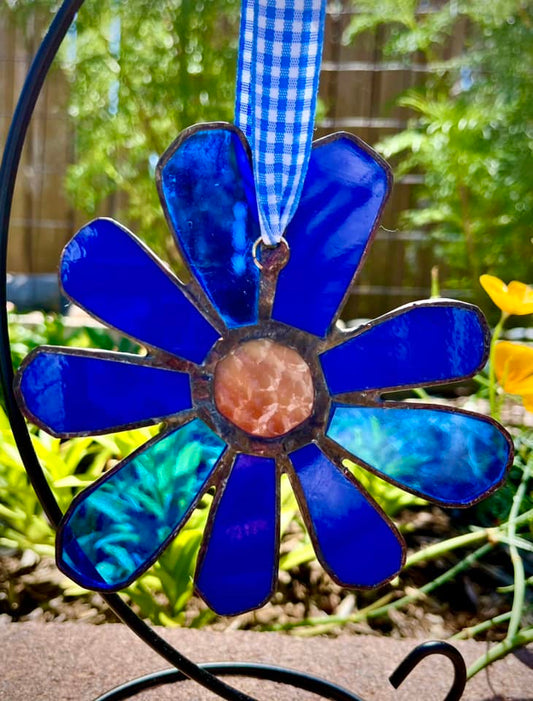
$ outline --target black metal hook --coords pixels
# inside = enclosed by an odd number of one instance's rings
[[[449,643],[441,641],[428,641],[419,645],[411,651],[390,676],[389,681],[396,690],[409,675],[418,664],[426,657],[435,654],[439,654],[449,658],[452,662],[454,671],[454,678],[452,687],[443,701],[459,701],[464,691],[467,679],[465,662],[460,652],[453,646]]]

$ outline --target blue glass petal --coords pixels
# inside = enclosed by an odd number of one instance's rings
[[[325,335],[347,293],[355,273],[360,263],[389,191],[389,171],[359,141],[347,134],[341,134],[316,145],[313,149],[298,209],[287,229],[286,238],[290,246],[290,260],[279,276],[272,317],[277,320],[320,336]]]
[[[394,527],[366,497],[354,481],[350,479],[312,443],[290,454],[298,481],[297,490],[302,489],[304,501],[303,513],[307,513],[308,528],[317,547],[317,556],[325,569],[340,585],[361,588],[377,586],[393,577],[400,569],[403,563],[403,549],[401,541]]]
[[[167,211],[181,250],[192,272],[229,328],[250,324],[257,321],[258,313],[259,270],[253,261],[252,247],[259,234],[253,175],[250,160],[239,131],[230,125],[211,128],[202,125],[192,132],[188,130],[164,155],[158,167],[160,196]]]
[[[479,309],[459,303],[428,303],[405,309],[400,309],[376,321],[349,340],[323,354],[320,358],[328,386],[332,394],[407,386],[422,386],[437,382],[448,381],[471,375],[484,365],[488,347],[488,329]]]
[[[57,545],[57,560],[59,568],[80,585],[89,589],[112,591],[125,587],[143,572],[157,557],[181,526],[196,503],[225,448],[225,444],[198,418],[181,427],[158,437],[125,460],[75,499],[60,526]]]
[[[45,426],[54,434],[63,436],[77,434],[106,432],[134,425],[153,423],[192,406],[189,375],[185,373],[151,366],[137,357],[104,352],[39,349],[30,358],[23,370],[20,380],[20,387],[26,410],[36,422]]]
[[[240,454],[236,460],[215,512],[211,530],[207,537],[207,547],[199,562],[196,580],[196,586],[202,597],[214,611],[221,615],[234,615],[262,606],[272,595],[277,575],[278,539],[278,516],[277,479],[275,462],[271,459]]]
[[[470,504],[498,485],[503,478],[511,458],[510,440],[500,427],[487,418],[444,408],[430,408],[413,404],[367,407],[335,405],[326,435],[383,477],[408,490],[440,504],[462,506]]]
[[[67,295],[97,318],[142,342],[198,363],[202,362],[219,335],[186,297],[177,282],[133,235],[115,222],[107,219],[97,219],[80,230],[64,249],[60,272],[62,285]]]

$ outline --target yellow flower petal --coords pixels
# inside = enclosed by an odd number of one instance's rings
[[[522,396],[533,395],[533,376],[531,376],[520,383],[516,388],[520,391],[514,392]]]
[[[530,287],[519,281],[511,281],[508,286],[501,280],[494,276],[485,274],[480,277],[480,283],[491,299],[500,309],[508,314],[523,315],[533,313],[533,291]]]
[[[521,282],[517,281],[511,281],[508,286],[509,295],[516,300],[517,308],[518,310],[513,313],[517,314],[526,314],[533,313],[533,289]]]
[[[494,355],[494,369],[498,381],[505,391],[522,397],[526,409],[533,411],[533,347],[518,343],[503,341],[496,344]]]
[[[507,299],[506,295],[507,291],[507,287],[503,281],[492,275],[485,274],[480,276],[480,283],[491,299],[498,307],[504,311],[508,311],[505,308]]]
[[[529,411],[533,413],[533,393],[531,394],[522,396],[524,408]]]

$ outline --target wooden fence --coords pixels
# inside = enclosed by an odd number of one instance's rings
[[[61,249],[81,223],[64,195],[62,184],[65,170],[72,157],[72,123],[67,116],[68,85],[60,72],[56,70],[47,81],[33,118],[25,147],[16,189],[7,266],[11,272],[48,273],[55,271]],[[361,35],[353,45],[345,46],[341,40],[353,13],[347,0],[336,1],[328,9],[320,92],[327,109],[327,117],[317,125],[318,136],[341,129],[355,133],[372,145],[385,136],[403,130],[408,116],[405,110],[394,106],[394,99],[407,89],[423,82],[428,73],[428,67],[415,56],[409,65],[394,63],[383,56],[386,35],[383,29]],[[355,290],[347,316],[371,317],[408,301],[429,295],[430,268],[434,263],[433,249],[425,232],[397,230],[398,215],[411,204],[417,177],[411,176],[396,183],[377,238]],[[0,25],[0,150],[4,144],[14,107],[30,62],[39,42],[39,27],[28,27],[23,31]],[[449,45],[443,48],[443,56],[454,55],[461,51],[465,39],[460,26]]]

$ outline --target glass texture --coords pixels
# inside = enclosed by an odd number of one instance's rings
[[[231,352],[219,361],[216,367],[213,386],[215,403],[219,412],[235,425],[250,434],[269,438],[278,437],[285,434],[303,422],[311,415],[315,392],[310,368],[298,352],[292,348],[276,343],[269,339],[260,338],[245,342],[233,348]]]
[[[360,263],[379,212],[388,192],[387,170],[348,136],[341,136],[313,148],[299,206],[285,234],[290,247],[290,259],[279,275],[273,310],[273,318],[321,337],[326,334]]]
[[[161,169],[161,192],[177,239],[192,272],[229,328],[255,323],[258,318],[259,271],[253,260],[251,247],[260,234],[251,165],[247,152],[235,130],[228,128],[197,130],[182,141]]]
[[[317,555],[324,567],[342,585],[353,587],[374,587],[394,576],[401,568],[403,557],[402,545],[388,521],[367,499],[351,480],[312,443],[289,455],[305,498],[311,523],[311,530],[318,545]]]
[[[127,424],[153,423],[192,406],[189,374],[136,363],[121,362],[111,358],[42,350],[37,353],[26,367],[21,380],[21,388],[27,408],[37,419],[56,435],[113,431]],[[128,356],[123,355],[125,362]]]
[[[393,481],[406,490],[420,494],[435,502],[450,505],[466,505],[477,499],[500,482],[504,475],[510,452],[509,444],[499,428],[484,418],[448,410],[440,410],[408,405],[401,407],[363,407],[335,405],[326,435],[386,478]]]
[[[376,321],[371,328],[323,354],[320,358],[330,392],[336,394],[347,392],[392,388],[409,385],[420,386],[442,381],[451,381],[474,373],[484,363],[487,338],[480,311],[450,304],[445,306],[422,306],[409,309],[391,317]]]
[[[204,599],[214,611],[221,615],[234,615],[261,606],[272,594],[277,573],[277,547],[278,529],[276,484],[277,478],[274,460],[255,456],[239,455],[236,459],[215,514],[206,550],[198,566],[196,586]]]
[[[90,589],[109,591],[121,589],[141,574],[163,549],[183,522],[202,491],[225,447],[225,443],[198,418],[157,439],[132,457],[125,460],[115,469],[84,491],[73,503],[60,527],[57,554],[58,564],[65,573],[80,585]]]
[[[72,299],[104,322],[145,343],[197,363],[201,363],[219,335],[187,298],[181,289],[155,261],[132,235],[116,223],[106,219],[97,219],[83,228],[69,243],[64,250],[60,270],[61,280],[64,290]]]

